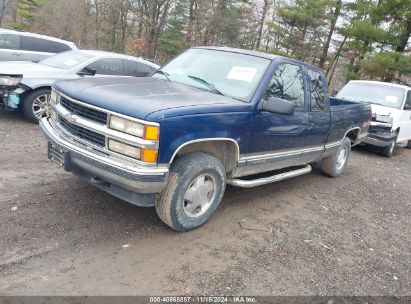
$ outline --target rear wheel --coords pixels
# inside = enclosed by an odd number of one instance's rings
[[[31,122],[36,123],[46,114],[47,105],[50,100],[51,94],[51,89],[40,89],[32,92],[25,96],[22,107],[24,116]]]
[[[172,228],[178,231],[188,231],[198,227],[205,223],[212,215],[219,205],[223,197],[226,185],[226,174],[225,169],[219,160],[205,153],[191,153],[184,155],[175,162],[170,169],[170,173],[167,185],[159,197],[156,207],[157,213],[162,221]]]
[[[325,158],[321,162],[321,168],[324,173],[332,177],[337,177],[341,175],[344,171],[347,166],[349,157],[351,150],[351,142],[349,138],[345,137],[336,153]]]

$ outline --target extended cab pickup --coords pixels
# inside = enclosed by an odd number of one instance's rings
[[[149,78],[108,78],[60,81],[54,85],[47,117],[39,122],[48,142],[48,156],[61,166],[109,193],[138,206],[155,206],[159,217],[169,226],[179,231],[186,231],[202,225],[220,205],[227,184],[248,188],[311,172],[310,162],[321,161],[322,170],[328,175],[334,177],[341,175],[347,165],[351,146],[358,143],[366,136],[371,117],[371,107],[365,104],[329,98],[327,94],[327,85],[323,72],[312,66],[286,58],[258,52],[227,48],[204,47],[190,49],[173,60]]]

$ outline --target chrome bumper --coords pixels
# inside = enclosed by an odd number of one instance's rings
[[[104,155],[100,155],[90,149],[80,147],[75,144],[65,135],[60,132],[49,122],[49,118],[42,118],[40,121],[40,126],[43,133],[49,142],[49,150],[51,145],[61,151],[64,156],[64,169],[73,173],[111,194],[136,205],[143,206],[153,206],[157,198],[156,194],[162,191],[165,185],[168,172],[168,167],[153,166],[146,166],[135,164],[125,163],[116,159],[111,159]]]

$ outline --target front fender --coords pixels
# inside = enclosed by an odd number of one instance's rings
[[[212,114],[206,114],[187,116],[182,116],[166,119],[160,122],[160,129],[159,164],[170,163],[178,149],[188,143],[209,140],[225,140],[233,142],[237,145],[238,153],[247,153],[251,128],[251,113],[214,113]]]

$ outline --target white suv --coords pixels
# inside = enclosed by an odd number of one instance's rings
[[[0,61],[38,61],[62,52],[78,49],[74,43],[63,40],[60,39],[33,33],[10,30],[4,29],[0,29]]]

